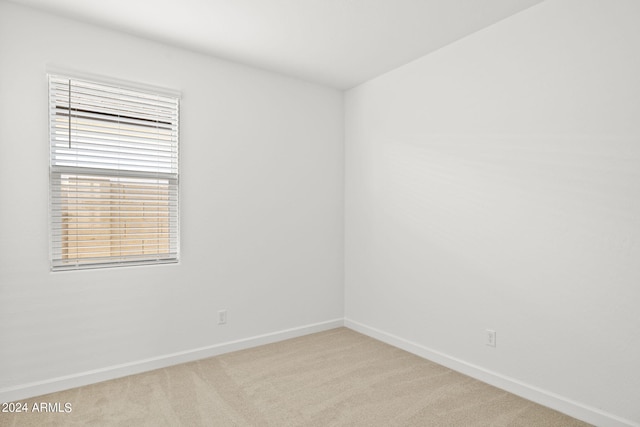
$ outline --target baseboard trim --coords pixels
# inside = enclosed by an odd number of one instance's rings
[[[278,331],[246,338],[156,357],[79,373],[21,385],[0,389],[0,402],[10,402],[60,391],[145,372],[245,349],[298,337],[339,327],[344,326],[343,318],[331,320]]]
[[[392,334],[347,318],[344,318],[344,326],[348,328],[441,365],[524,398],[594,425],[604,427],[640,427],[637,423],[580,403],[564,397],[483,368]]]

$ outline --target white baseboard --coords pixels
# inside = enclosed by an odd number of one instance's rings
[[[272,343],[344,326],[343,318],[332,320],[279,331],[199,348],[132,362],[50,379],[6,388],[0,389],[0,402],[10,402],[60,391],[122,377],[215,356],[222,354]]]
[[[599,427],[640,427],[637,423],[580,403],[556,394],[488,370],[464,361],[394,335],[349,319],[345,318],[343,326],[378,340],[454,370],[524,398]]]
[[[91,384],[215,356],[231,352],[298,337],[343,326],[414,354],[527,399],[600,427],[640,427],[639,424],[550,392],[491,371],[375,328],[363,324],[347,318],[332,320],[199,348],[171,354],[50,379],[7,388],[0,389],[0,402],[10,402]]]

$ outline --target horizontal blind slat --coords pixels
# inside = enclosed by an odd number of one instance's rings
[[[85,84],[82,80],[73,79],[71,84],[74,94],[81,94],[90,95],[99,98],[110,98],[126,102],[130,101],[142,103],[148,103],[154,106],[158,105],[168,107],[173,106],[177,104],[177,98],[156,94],[151,94],[135,90],[127,90],[121,87],[102,84],[98,86],[93,86]],[[69,79],[65,78],[59,78],[52,81],[51,89],[52,93],[60,96],[66,98],[69,87]]]

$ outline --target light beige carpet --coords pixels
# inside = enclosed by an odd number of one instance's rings
[[[328,331],[181,365],[34,398],[26,401],[30,408],[33,403],[47,402],[73,405],[71,413],[38,413],[0,414],[0,426],[321,426],[587,426],[584,423],[345,328]]]

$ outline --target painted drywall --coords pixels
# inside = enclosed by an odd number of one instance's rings
[[[23,386],[174,354],[343,318],[343,94],[339,91],[223,61],[0,1],[0,268],[0,390],[19,390]],[[51,67],[181,91],[180,131],[181,203],[181,262],[176,265],[136,267],[50,273],[48,255],[48,126],[47,69]],[[228,309],[228,324],[217,326],[217,310]]]
[[[351,90],[346,93],[346,249],[345,310],[346,320],[431,350],[436,353],[548,394],[555,399],[605,413],[606,422],[640,423],[640,189],[640,2],[633,0],[550,0]],[[485,346],[485,328],[497,331],[497,347]]]

